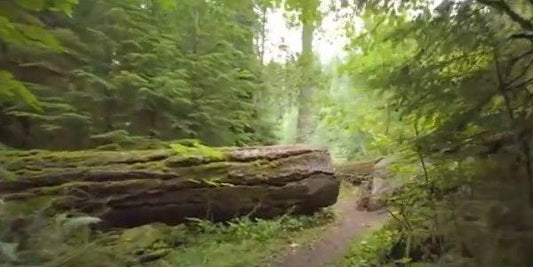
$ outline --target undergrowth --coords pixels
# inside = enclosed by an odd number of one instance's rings
[[[392,224],[390,223],[377,230],[360,240],[353,242],[346,254],[337,264],[338,267],[359,267],[382,266],[386,264],[396,263],[400,263],[408,261],[407,259],[395,260],[390,257],[396,245],[400,240],[401,236],[400,231]]]
[[[195,220],[189,229],[191,239],[187,244],[175,250],[163,260],[171,266],[262,266],[274,255],[279,255],[282,249],[287,246],[302,246],[311,241],[320,231],[320,227],[334,221],[334,215],[331,210],[325,210],[310,217],[285,215],[272,220],[241,218],[225,224],[199,220]]]
[[[305,244],[318,234],[321,227],[333,221],[335,216],[329,208],[312,216],[300,216],[286,215],[270,220],[243,217],[224,223],[216,223],[192,218],[188,223],[175,226],[168,226],[161,224],[152,224],[135,228],[102,232],[92,229],[91,225],[98,222],[98,218],[88,217],[65,217],[64,215],[53,218],[36,217],[32,219],[27,219],[2,217],[0,231],[0,265],[19,266],[37,265],[48,266],[135,266],[146,264],[152,266],[258,266],[264,264],[273,255],[278,254],[285,247]]]

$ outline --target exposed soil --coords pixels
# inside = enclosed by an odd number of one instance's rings
[[[357,197],[354,193],[339,200],[335,207],[338,212],[338,217],[337,222],[327,228],[320,235],[310,246],[296,247],[272,264],[272,266],[293,267],[331,266],[341,258],[349,247],[353,240],[369,231],[374,227],[383,224],[388,216],[384,211],[366,212],[356,210],[356,201]]]

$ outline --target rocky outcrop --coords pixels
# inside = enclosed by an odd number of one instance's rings
[[[301,214],[310,214],[321,208],[335,203],[338,195],[339,183],[333,174],[329,153],[324,149],[301,146],[282,146],[214,149],[199,145],[184,145],[176,144],[167,149],[114,152],[108,151],[53,152],[45,151],[0,151],[0,197],[6,205],[16,205],[31,202],[46,203],[50,212],[59,212],[75,210],[99,217],[110,226],[129,227],[155,222],[178,224],[190,217],[203,218],[217,221],[226,220],[242,215],[267,218],[290,212]]]

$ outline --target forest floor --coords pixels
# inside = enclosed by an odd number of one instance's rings
[[[343,186],[339,201],[335,204],[334,209],[338,216],[336,222],[328,227],[310,244],[306,246],[299,246],[296,244],[289,249],[286,254],[274,260],[271,266],[292,267],[304,267],[333,266],[338,264],[349,248],[353,243],[361,239],[373,230],[378,228],[386,222],[388,215],[383,211],[378,211],[370,212],[360,211],[356,209],[357,193],[357,188],[350,186]]]

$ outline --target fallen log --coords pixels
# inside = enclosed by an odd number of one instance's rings
[[[375,165],[380,162],[384,158],[379,158],[375,160],[359,161],[351,161],[340,163],[334,166],[336,175],[337,177],[350,183],[357,186],[361,185],[364,182],[372,180],[372,175],[375,169]]]
[[[130,227],[156,222],[171,224],[181,223],[190,217],[221,221],[244,215],[267,218],[290,212],[298,214],[310,214],[321,208],[336,203],[340,183],[334,176],[329,153],[324,149],[302,146],[281,146],[215,149],[199,145],[189,146],[176,144],[167,149],[130,151],[87,151],[65,152],[37,151],[0,151],[0,198],[4,204],[43,203],[49,203],[48,211],[57,212],[78,211],[99,217],[109,226]]]

